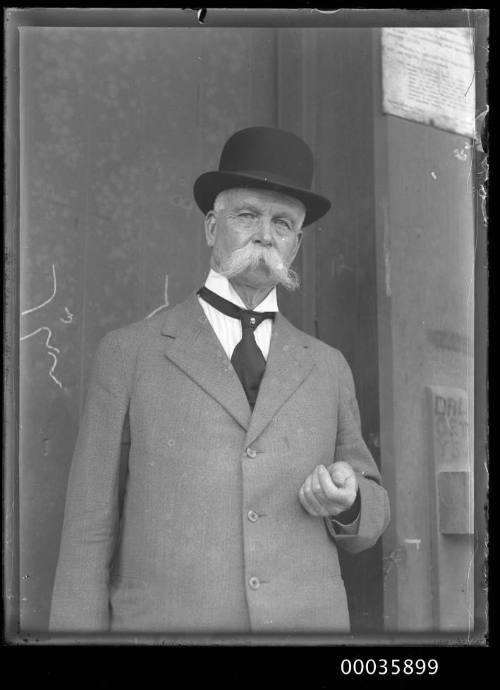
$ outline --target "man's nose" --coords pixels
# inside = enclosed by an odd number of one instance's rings
[[[262,244],[266,246],[271,246],[273,243],[273,239],[271,223],[271,219],[263,216],[259,220],[259,227],[254,239],[255,242]]]

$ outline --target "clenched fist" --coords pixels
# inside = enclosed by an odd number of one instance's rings
[[[299,500],[306,511],[312,516],[333,517],[349,509],[353,504],[356,498],[358,487],[358,480],[352,467],[347,462],[339,461],[332,464],[327,468],[323,465],[318,465],[306,479],[299,491]]]

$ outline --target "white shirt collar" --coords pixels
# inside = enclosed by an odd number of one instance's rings
[[[238,294],[233,287],[228,279],[211,268],[204,286],[220,296],[229,301],[244,309],[247,308]],[[268,311],[278,311],[276,288],[273,288],[263,301],[253,309],[259,312]]]

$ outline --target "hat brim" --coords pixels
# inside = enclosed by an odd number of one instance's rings
[[[297,199],[304,204],[306,211],[303,227],[311,224],[318,220],[327,213],[331,206],[330,201],[324,197],[308,190],[291,186],[274,181],[270,178],[265,179],[246,174],[218,171],[213,171],[201,174],[194,183],[193,193],[196,202],[201,211],[205,214],[212,210],[215,199],[219,193],[227,189],[236,188],[247,188],[270,189]]]

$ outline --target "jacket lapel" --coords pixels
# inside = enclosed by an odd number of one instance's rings
[[[307,341],[303,334],[298,330],[284,317],[279,312],[274,323],[269,354],[264,374],[246,438],[246,445],[250,445],[262,432],[285,402],[296,390],[309,374],[315,364]]]
[[[193,294],[184,302],[178,305],[168,313],[162,327],[162,333],[165,337],[166,344],[164,352],[165,356],[224,407],[244,429],[248,429],[251,411],[242,386],[234,369],[198,302],[197,296]]]

